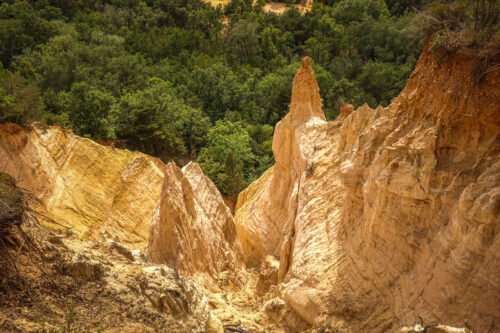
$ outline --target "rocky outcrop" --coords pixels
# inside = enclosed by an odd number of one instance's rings
[[[26,189],[36,197],[30,202],[44,225],[57,229],[68,228],[81,234],[87,239],[114,239],[135,248],[141,248],[146,244],[152,213],[159,201],[163,175],[161,163],[144,154],[102,146],[90,140],[75,136],[70,130],[63,130],[57,127],[43,127],[38,124],[26,129],[12,124],[0,124],[0,171],[8,173],[14,177],[18,185]]]
[[[2,264],[0,291],[0,332],[44,332],[65,330],[75,332],[94,332],[98,331],[121,332],[155,332],[162,331],[176,333],[194,332],[223,333],[222,324],[211,313],[209,303],[204,293],[193,280],[185,279],[173,269],[163,265],[156,265],[146,262],[138,250],[129,250],[124,246],[114,242],[82,241],[73,236],[63,236],[37,225],[32,221],[23,225],[23,230],[37,246],[36,256],[26,249],[15,247],[8,250],[15,261],[17,269]],[[2,262],[6,261],[5,250],[2,246]]]
[[[479,81],[474,77],[475,57],[464,53],[451,55],[446,63],[438,66],[429,52],[424,51],[405,89],[387,108],[370,109],[367,105],[356,109],[345,107],[339,119],[326,123],[315,111],[319,95],[313,84],[298,83],[307,62],[295,78],[290,113],[276,128],[273,149],[277,164],[239,196],[235,219],[245,258],[256,265],[267,255],[280,256],[278,296],[311,326],[329,323],[358,332],[383,332],[407,323],[418,315],[459,327],[467,317],[475,331],[492,332],[500,330],[500,259],[500,238],[498,234],[500,219],[500,73],[492,71]],[[315,95],[298,108],[292,109],[298,93],[302,96]],[[289,119],[302,119],[294,123]]]
[[[341,129],[338,154],[342,154],[341,177],[346,190],[342,221],[343,229],[347,236],[346,251],[350,261],[343,273],[348,277],[357,276],[363,271],[365,285],[379,292],[373,294],[372,299],[383,298],[392,316],[399,322],[417,314],[458,326],[467,317],[476,331],[492,332],[500,329],[500,295],[499,262],[500,239],[497,234],[500,223],[500,116],[500,73],[493,73],[478,82],[474,76],[475,56],[456,53],[443,65],[436,65],[431,54],[424,51],[404,91],[384,110],[358,110],[347,119]],[[385,315],[381,313],[373,320],[382,322]],[[368,283],[366,277],[377,276]]]
[[[130,331],[151,331],[151,320],[159,320],[158,328],[174,332],[222,332],[223,326],[236,327],[244,325],[257,332],[275,332],[276,324],[264,319],[255,324],[256,300],[246,292],[247,272],[242,268],[241,252],[231,212],[214,184],[204,175],[197,164],[191,162],[181,170],[172,163],[166,166],[148,155],[107,147],[74,135],[71,131],[37,125],[25,128],[10,124],[0,124],[0,169],[10,173],[27,191],[31,212],[47,226],[60,232],[48,241],[60,246],[64,237],[71,238],[73,245],[88,254],[63,261],[57,259],[56,276],[66,282],[71,278],[71,288],[81,286],[76,297],[83,294],[100,302],[100,292],[119,294],[118,303],[125,302],[138,323],[130,326]],[[99,318],[105,324],[112,317],[110,326],[121,332],[126,322],[116,307],[110,306],[110,312],[89,300],[83,306],[101,310],[93,313],[93,322],[85,327],[98,328],[94,319]],[[95,249],[102,246],[104,240],[112,241],[112,251],[135,264],[125,266],[112,255],[105,261]],[[137,273],[136,257],[147,243],[146,254],[158,265]],[[7,327],[13,331],[31,331],[23,322],[24,316],[16,316],[19,322],[12,326],[2,322],[6,317],[0,317],[0,330]],[[143,320],[139,320],[139,309],[145,309],[144,299],[149,301]],[[51,300],[66,297],[57,291]],[[162,319],[150,312],[166,313]],[[233,299],[238,299],[239,308],[233,308]],[[204,295],[201,290],[210,296],[210,305]],[[251,274],[251,281],[257,280],[257,274]],[[0,304],[7,309],[11,301]],[[36,326],[30,318],[26,325]],[[138,280],[141,288],[132,287]],[[208,310],[216,308],[216,316]],[[39,289],[46,294],[51,290]],[[184,281],[183,276],[194,279]],[[242,315],[241,305],[246,309]],[[172,275],[178,280],[172,282]],[[121,280],[114,279],[119,275]]]
[[[279,256],[283,244],[292,231],[293,223],[297,208],[297,195],[300,185],[300,179],[307,167],[307,162],[314,152],[315,146],[319,129],[327,126],[319,95],[319,88],[312,70],[310,59],[306,56],[293,82],[292,97],[290,111],[276,126],[272,148],[276,163],[272,170],[267,172],[255,183],[242,193],[239,197],[256,196],[251,200],[246,200],[249,204],[242,207],[243,199],[239,199],[235,220],[246,263],[252,265],[256,264],[267,255]]]
[[[204,175],[198,164],[190,163],[181,169],[173,163],[169,163],[166,168],[160,203],[155,211],[151,224],[149,240],[145,252],[153,262],[171,265],[184,274],[190,276],[197,272],[204,272],[214,276],[223,271],[236,271],[241,265],[241,252],[231,212],[224,202],[220,193],[211,180]]]

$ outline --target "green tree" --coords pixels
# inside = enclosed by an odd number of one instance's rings
[[[259,44],[257,31],[258,27],[258,24],[250,20],[244,19],[236,22],[231,28],[229,35],[229,40],[233,51],[237,57],[247,63],[258,53],[259,49]]]
[[[201,102],[203,106],[203,110],[209,115],[212,122],[223,118],[228,110],[238,110],[243,97],[244,84],[233,72],[230,68],[220,63],[216,63],[206,68],[195,67],[190,76],[187,87]]]
[[[25,125],[37,120],[41,120],[43,113],[43,105],[40,98],[38,88],[30,82],[25,79],[17,73],[13,73],[7,70],[0,69],[0,121],[12,122]]]
[[[98,138],[114,138],[114,134],[108,123],[108,115],[111,108],[115,101],[114,97],[107,93],[103,92],[94,86],[90,86],[83,82],[73,84],[69,96],[68,111],[70,124],[77,135],[85,135]]]
[[[258,106],[260,106],[260,114],[255,114],[253,118],[255,122],[261,123],[274,124],[286,115],[291,97],[291,87],[294,75],[301,64],[297,62],[266,75],[259,80],[254,89],[255,93],[254,97]]]
[[[246,183],[242,168],[234,152],[231,149],[227,154],[227,156],[224,165],[224,173],[217,174],[222,186],[222,190],[225,194],[230,195],[238,194],[246,185]]]
[[[264,29],[262,33],[261,46],[264,57],[267,61],[270,61],[275,58],[278,54],[278,52],[276,46],[275,47],[276,35],[278,30],[272,27],[268,27]]]
[[[238,123],[233,123],[226,119],[224,120],[218,120],[208,133],[207,138],[207,145],[201,150],[198,161],[202,169],[207,176],[212,179],[219,189],[222,189],[227,194],[228,185],[226,183],[225,165],[230,151],[235,154],[238,164],[241,165],[245,179],[249,178],[253,171],[254,161],[255,157],[252,151],[250,143],[250,137],[244,128]]]
[[[41,14],[35,10],[29,2],[25,1],[15,1],[11,4],[5,3],[0,6],[0,60],[5,67],[9,66],[14,56],[21,54],[24,49],[31,48],[40,43],[44,43],[52,36],[60,31],[60,23],[55,20],[50,22],[43,18]],[[48,8],[44,13],[48,16]]]
[[[249,125],[245,128],[251,139],[250,144],[255,157],[253,173],[249,175],[248,182],[251,182],[259,177],[265,171],[274,164],[274,157],[272,151],[273,132],[274,128],[272,126],[265,124],[258,124],[256,125]]]
[[[210,126],[209,119],[198,109],[187,106],[184,102],[176,96],[169,83],[159,79],[155,78],[149,80],[146,89],[124,95],[113,107],[111,114],[111,119],[117,137],[125,140],[128,146],[159,157],[166,161],[178,159],[186,155],[194,156],[202,144],[204,137]]]

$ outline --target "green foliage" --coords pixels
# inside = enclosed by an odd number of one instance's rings
[[[57,21],[60,17],[57,13],[57,9],[53,10],[50,16],[50,8],[47,8],[42,15],[35,10],[28,1],[15,1],[10,5],[4,5],[0,6],[0,60],[6,68],[14,56],[20,53],[27,48],[31,48],[38,44],[44,43],[52,36],[60,32],[59,25]]]
[[[13,73],[7,70],[0,69],[0,121],[5,122],[12,122],[20,124],[27,124],[32,121],[39,119],[42,115],[43,111],[43,106],[40,98],[38,89],[35,85],[24,78],[18,73]]]
[[[247,19],[243,19],[237,21],[231,28],[229,32],[229,36],[233,59],[234,61],[238,59],[246,63],[256,61],[254,59],[259,52],[259,46],[257,30],[259,26],[257,23]]]
[[[323,99],[324,109],[328,119],[333,119],[344,101],[358,106],[367,102],[373,107],[379,104],[386,105],[403,87],[421,51],[421,39],[413,37],[409,28],[413,7],[421,7],[425,0],[324,0],[315,2],[310,12],[303,13],[293,5],[280,15],[263,12],[265,1],[233,0],[224,8],[215,8],[201,0],[88,0],[9,1],[0,4],[0,60],[6,69],[0,72],[0,121],[27,123],[35,120],[72,128],[78,134],[96,138],[116,139],[118,143],[159,157],[166,161],[173,160],[181,164],[190,159],[197,159],[211,179],[227,194],[236,193],[274,163],[271,147],[273,126],[288,112],[293,78],[304,55],[310,56]],[[482,8],[490,0],[481,0],[477,11],[483,26],[492,20]],[[436,48],[444,47],[437,38]],[[293,0],[286,4],[301,2]]]
[[[205,68],[195,67],[190,76],[187,86],[188,90],[195,95],[198,100],[202,103],[203,110],[208,114],[212,122],[223,118],[225,114],[228,110],[236,110],[240,108],[240,103],[242,99],[244,86],[240,80],[235,75],[230,68],[220,63],[217,63]]]
[[[237,158],[235,153],[231,149],[227,154],[226,159],[224,165],[224,173],[217,174],[219,179],[222,185],[222,189],[225,193],[229,195],[233,195],[238,193],[245,188],[245,179],[241,165]]]
[[[388,17],[390,14],[386,4],[383,0],[342,0],[334,4],[334,15],[337,20],[342,24],[347,24],[353,22],[360,21],[366,18],[366,17],[370,17],[376,20]]]
[[[249,125],[245,128],[250,137],[250,143],[252,151],[255,157],[253,170],[252,171],[247,178],[249,182],[256,180],[261,174],[274,164],[274,158],[272,152],[273,127],[266,124],[262,125],[258,124],[259,125]]]
[[[80,82],[73,85],[69,94],[67,95],[68,99],[66,106],[70,121],[74,131],[78,135],[95,137],[100,138],[115,138],[114,134],[108,124],[108,114],[115,100],[110,94],[101,91],[95,87],[89,85],[84,82]]]
[[[182,100],[177,97],[169,84],[159,79],[151,79],[145,89],[124,95],[113,107],[111,114],[111,119],[117,136],[125,140],[128,146],[159,157],[166,161],[180,158],[186,155],[194,156],[201,145],[209,127],[209,119],[198,109],[187,106]]]
[[[431,1],[427,0],[385,0],[385,1],[390,12],[394,15],[400,16],[416,10],[419,10]]]
[[[229,194],[235,189],[235,184],[231,182],[227,182],[228,176],[240,173],[238,168],[242,168],[244,176],[247,177],[252,173],[255,157],[251,148],[251,141],[250,137],[244,128],[238,123],[233,123],[228,120],[218,120],[208,133],[207,138],[207,146],[202,149],[198,158],[198,161],[204,173],[214,181],[218,188],[222,190],[224,193]],[[238,185],[240,180],[234,180]],[[230,153],[235,156],[228,157]]]
[[[264,58],[268,61],[272,60],[278,56],[278,51],[275,45],[277,38],[278,33],[279,31],[273,27],[271,26],[266,28],[265,28],[262,33],[261,46]]]

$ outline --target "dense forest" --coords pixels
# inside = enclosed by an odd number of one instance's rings
[[[320,87],[327,119],[335,118],[342,103],[385,105],[403,89],[421,51],[423,37],[410,27],[415,11],[424,5],[425,0],[330,0],[315,2],[310,11],[303,13],[293,5],[281,15],[263,12],[263,0],[232,0],[227,6],[215,8],[200,0],[37,0],[23,1],[3,0],[0,9],[0,120],[25,124],[34,121],[71,128],[77,134],[91,138],[112,139],[116,146],[134,149],[182,164],[189,160],[197,160],[205,172],[225,194],[235,194],[274,163],[271,148],[273,127],[287,112],[291,91],[291,82],[303,56],[308,55],[313,59],[315,73]]]

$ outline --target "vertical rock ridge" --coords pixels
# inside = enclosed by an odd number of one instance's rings
[[[160,202],[152,218],[148,243],[145,250],[146,256],[156,263],[167,264],[174,267],[187,276],[191,276],[199,272],[207,273],[214,276],[225,270],[236,270],[240,264],[240,249],[231,212],[224,202],[220,193],[212,182],[203,173],[198,164],[191,162],[181,169],[173,163],[169,163],[166,167]]]
[[[276,124],[273,141],[272,148],[276,163],[270,176],[265,177],[270,182],[269,190],[258,199],[266,207],[264,212],[257,213],[252,209],[257,206],[239,209],[235,216],[235,220],[245,260],[248,264],[253,265],[267,255],[280,256],[284,241],[288,244],[292,241],[289,237],[296,211],[298,199],[298,191],[297,180],[305,173],[308,161],[314,152],[314,141],[318,139],[317,134],[319,129],[326,126],[326,122],[319,93],[319,87],[316,81],[310,58],[306,56],[293,81],[291,102],[289,113]],[[266,220],[265,224],[258,221],[262,219]],[[246,197],[246,191],[240,195]]]

